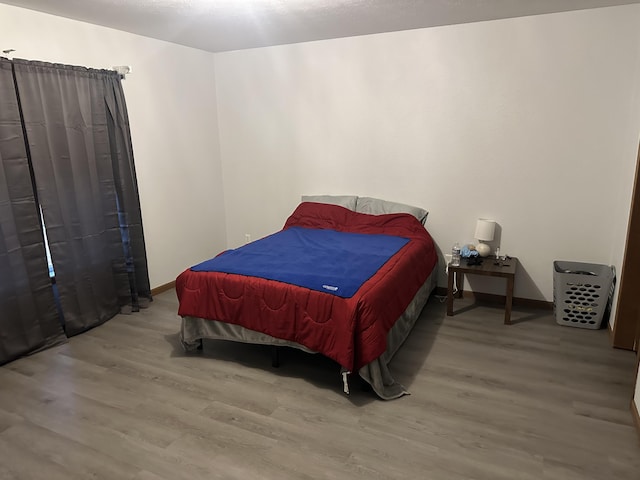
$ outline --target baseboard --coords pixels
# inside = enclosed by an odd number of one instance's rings
[[[463,298],[471,298],[482,302],[500,304],[504,304],[507,298],[503,295],[491,294],[467,290],[462,292]],[[513,297],[513,305],[518,306],[541,309],[548,310],[553,310],[553,302],[550,302],[519,297]],[[442,296],[447,296],[447,288],[443,287],[436,287],[436,294]]]
[[[164,292],[175,288],[175,279],[174,281],[161,285],[152,289],[151,291],[151,295],[154,296]]]
[[[634,422],[639,438],[640,440],[640,414],[633,398],[631,400],[631,411]]]

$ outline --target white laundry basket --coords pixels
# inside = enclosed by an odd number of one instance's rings
[[[611,266],[578,262],[560,261],[554,261],[554,270],[553,285],[555,318],[558,324],[568,326],[590,329],[597,329],[601,328],[603,318],[611,297],[614,284],[614,271]]]

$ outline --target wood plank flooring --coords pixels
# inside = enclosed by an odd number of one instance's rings
[[[474,305],[471,300],[456,301],[457,316],[447,318],[445,304],[432,297],[410,336],[391,364],[392,372],[413,394],[390,402],[381,401],[352,380],[352,395],[344,396],[338,366],[323,357],[286,349],[281,355],[281,368],[271,368],[269,348],[225,342],[206,341],[204,352],[185,354],[178,343],[179,320],[174,290],[157,295],[150,308],[136,315],[121,315],[63,345],[0,367],[0,479],[135,479],[139,480],[222,479],[370,479],[491,480],[508,479],[619,480],[640,478],[640,446],[629,409],[635,365],[633,353],[609,348],[607,330],[594,331],[557,326],[550,312],[514,309],[512,326],[503,326],[503,312],[499,307]]]

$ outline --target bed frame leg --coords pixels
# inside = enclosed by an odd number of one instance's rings
[[[348,380],[348,376],[351,372],[347,370],[343,369],[342,370],[341,372],[343,384],[343,390],[346,395],[350,395],[350,390]]]
[[[272,346],[272,367],[275,368],[279,368],[280,364],[279,357],[279,347],[277,346]]]
[[[197,350],[202,351],[203,349],[203,339],[201,339],[203,338],[199,339],[198,343]]]

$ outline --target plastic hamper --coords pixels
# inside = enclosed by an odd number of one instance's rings
[[[611,266],[567,261],[554,261],[553,289],[555,318],[558,324],[568,326],[591,329],[600,329],[613,287],[614,271]]]

